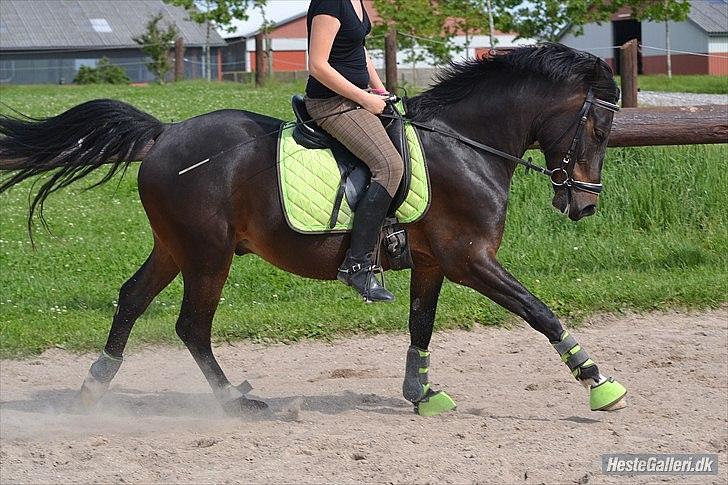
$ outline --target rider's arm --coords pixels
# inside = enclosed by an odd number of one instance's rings
[[[314,78],[333,91],[359,104],[370,112],[377,114],[382,112],[386,103],[379,97],[369,93],[359,88],[345,78],[330,65],[328,61],[334,39],[341,25],[338,19],[329,15],[316,15],[312,22],[308,64],[309,72]]]
[[[372,59],[367,52],[365,48],[365,53],[367,61],[367,68],[370,80],[369,85],[372,90],[382,92],[386,92],[386,89],[377,72]]]

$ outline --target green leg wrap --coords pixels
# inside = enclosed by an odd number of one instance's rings
[[[456,405],[454,401],[448,394],[443,391],[436,391],[432,390],[428,381],[429,361],[430,351],[422,350],[414,346],[410,346],[407,353],[405,377],[403,384],[403,394],[406,399],[414,404],[414,409],[416,413],[422,416],[433,416],[443,412],[455,409]]]
[[[626,395],[627,391],[625,387],[611,377],[610,377],[595,385],[590,387],[590,406],[592,411],[605,410],[622,399]]]
[[[403,384],[403,396],[410,402],[415,403],[423,399],[429,389],[428,379],[429,363],[429,351],[423,350],[411,345],[408,349],[406,362],[405,377]]]
[[[624,386],[617,382],[612,377],[606,378],[600,374],[598,380],[587,378],[582,376],[583,370],[596,365],[586,352],[567,331],[564,331],[559,341],[552,344],[560,356],[563,362],[567,364],[573,375],[576,379],[581,381],[590,390],[590,407],[592,411],[606,410],[618,402],[626,395],[627,391]]]
[[[90,375],[100,382],[108,383],[112,380],[119,369],[123,361],[123,358],[114,357],[110,355],[104,350],[96,361],[92,365],[90,369]]]
[[[597,364],[591,359],[587,353],[565,329],[561,337],[560,341],[551,344],[560,355],[562,362],[566,363],[574,377],[578,380],[582,374],[582,370]]]

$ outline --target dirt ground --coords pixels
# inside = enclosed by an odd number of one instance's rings
[[[305,342],[293,345],[227,344],[215,349],[223,367],[234,380],[250,379],[255,395],[269,403],[273,412],[257,419],[224,417],[188,352],[174,348],[151,348],[129,352],[109,394],[91,415],[73,415],[65,411],[96,355],[75,355],[56,349],[26,361],[0,361],[0,483],[138,482],[235,483],[357,483],[361,482],[550,483],[655,482],[728,483],[726,452],[728,437],[728,307],[705,313],[602,317],[573,333],[599,363],[603,373],[616,376],[629,390],[629,407],[613,413],[589,412],[587,392],[573,380],[545,339],[529,328],[498,329],[492,328],[436,333],[432,346],[431,380],[458,400],[458,411],[434,418],[417,417],[400,393],[408,338],[404,333],[331,342]],[[628,477],[606,476],[601,473],[601,453],[717,453],[720,475],[698,477],[652,476]]]

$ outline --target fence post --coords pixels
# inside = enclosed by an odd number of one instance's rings
[[[268,65],[265,44],[265,37],[263,33],[260,33],[255,36],[255,81],[256,87],[260,87],[264,85],[267,79],[267,71]]]
[[[386,87],[389,92],[394,93],[396,92],[397,84],[397,43],[396,30],[391,27],[385,36],[385,67]]]
[[[182,37],[178,37],[175,41],[174,53],[175,57],[175,71],[174,78],[175,82],[183,80],[185,71],[184,67],[184,52],[185,48],[184,44],[184,40]]]
[[[638,41],[634,39],[627,42],[620,47],[620,70],[621,80],[622,102],[622,107],[637,107],[638,79]]]

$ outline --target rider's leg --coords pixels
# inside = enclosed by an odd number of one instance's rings
[[[400,183],[404,169],[403,161],[391,141],[378,117],[363,109],[350,110],[357,105],[341,96],[322,100],[306,99],[306,106],[313,119],[319,119],[319,125],[339,141],[368,166],[372,174],[371,183],[365,195],[361,199],[354,215],[351,247],[340,269],[338,278],[353,287],[368,301],[391,301],[395,297],[379,284],[372,270],[372,254],[377,243],[381,226]]]

